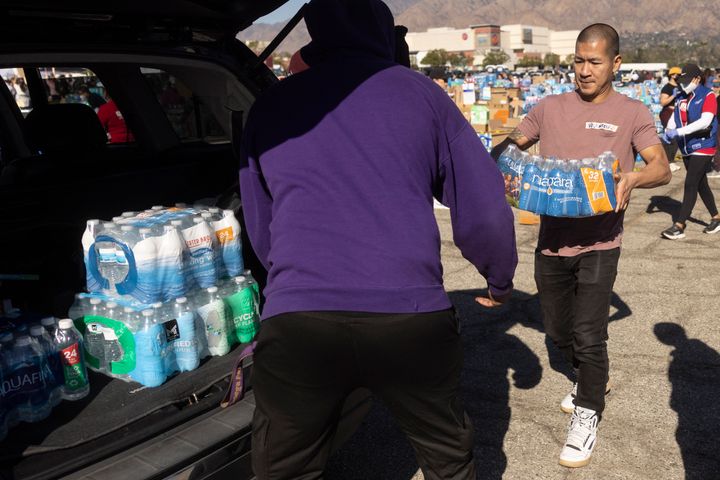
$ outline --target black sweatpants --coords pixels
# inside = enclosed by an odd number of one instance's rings
[[[690,156],[684,156],[683,159],[687,172],[685,180],[682,206],[676,221],[684,225],[691,214],[696,202],[699,193],[704,204],[711,216],[715,217],[718,213],[713,193],[708,184],[707,173],[713,158],[712,156],[704,155],[692,155]]]
[[[609,309],[621,248],[616,249],[591,251],[572,257],[547,256],[537,251],[535,257],[535,278],[538,290],[546,333],[578,372],[578,387],[575,405],[601,412],[605,406],[605,394],[609,368],[607,349]]]
[[[458,322],[453,310],[414,314],[382,314],[347,312],[303,312],[283,314],[266,320],[260,332],[254,358],[253,381],[256,403],[252,439],[253,467],[258,480],[301,479],[322,479],[344,400],[357,387],[368,387],[386,404],[411,442],[426,479],[475,480],[475,469],[472,456],[473,429],[459,397],[459,381],[462,364],[462,352]]]

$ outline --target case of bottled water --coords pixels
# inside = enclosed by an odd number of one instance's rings
[[[0,335],[0,441],[6,436],[9,430],[20,422],[38,422],[48,417],[53,409],[63,400],[77,400],[87,395],[90,387],[84,365],[82,339],[70,320],[64,319],[57,324],[54,317],[46,317],[38,322],[28,325],[27,319],[22,319],[15,324],[6,324]]]
[[[618,160],[612,152],[604,152],[597,157],[578,160],[563,160],[552,157],[529,156],[511,144],[501,155],[497,163],[504,178],[508,203],[512,206],[541,215],[560,217],[581,217],[592,216],[614,211],[616,204],[614,175],[617,170]]]
[[[140,213],[126,212],[106,223],[96,219],[88,220],[82,241],[84,251],[88,292],[130,297],[139,302],[149,304],[160,301],[166,302],[185,295],[191,290],[197,288],[209,288],[224,278],[240,275],[244,269],[240,236],[240,226],[232,210],[221,210],[217,208],[187,208],[155,206]]]
[[[69,312],[83,337],[88,368],[127,381],[134,381],[149,387],[159,386],[175,373],[196,370],[203,357],[226,355],[236,343],[250,343],[259,330],[259,292],[257,284],[249,270],[242,270],[239,275],[220,281],[209,287],[190,290],[186,295],[166,302],[142,303],[130,297],[111,296],[101,293],[77,294]]]

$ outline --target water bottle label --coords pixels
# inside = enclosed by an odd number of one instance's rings
[[[611,200],[610,194],[614,192],[614,181],[609,186],[605,180],[608,180],[601,170],[585,167],[580,169],[589,204],[589,209],[592,214],[599,214],[613,211],[615,206]]]
[[[107,368],[112,375],[126,375],[136,368],[136,350],[135,339],[125,323],[104,317],[89,315],[74,323],[84,338],[85,360],[88,366],[94,369]]]
[[[61,350],[61,356],[66,389],[72,391],[80,390],[88,384],[88,381],[84,367],[82,363],[82,358],[78,343],[75,343]]]
[[[257,333],[258,321],[255,305],[254,292],[252,288],[248,287],[228,297],[227,302],[232,311],[232,315],[236,336],[241,343],[247,343],[251,341]]]
[[[217,229],[215,233],[219,243],[223,245],[230,242],[235,238],[234,236],[232,227],[227,227],[218,230]]]
[[[180,335],[178,323],[175,319],[167,321],[162,324],[165,330],[166,337],[168,342],[172,342],[180,338]]]
[[[2,382],[2,395],[8,399],[17,395],[23,395],[36,393],[43,390],[46,385],[46,372],[44,372],[40,364],[24,362],[16,365]]]
[[[199,224],[182,231],[189,253],[189,261],[188,270],[197,283],[199,287],[206,288],[215,284],[217,280],[217,273],[213,248],[213,234],[205,224]]]
[[[211,302],[198,308],[198,312],[204,323],[204,329],[208,347],[210,354],[216,356],[223,355],[229,352],[230,348],[230,342],[227,328],[225,306],[224,302],[220,300]]]

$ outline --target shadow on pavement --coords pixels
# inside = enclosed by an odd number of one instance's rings
[[[503,447],[505,435],[509,427],[511,412],[509,405],[510,384],[507,371],[512,370],[512,382],[516,388],[531,389],[539,384],[543,370],[537,355],[518,338],[507,331],[518,323],[542,332],[542,325],[537,297],[521,292],[514,291],[512,301],[496,309],[481,308],[474,300],[478,295],[487,295],[486,291],[476,290],[448,292],[462,320],[462,332],[464,347],[464,367],[462,385],[466,409],[475,427],[475,460],[482,479],[501,479],[507,465],[507,460]]]
[[[325,473],[325,479],[330,480],[410,480],[419,468],[411,445],[396,423],[388,409],[378,399],[373,398],[372,408],[359,427],[348,441],[335,453],[330,458]]]
[[[687,480],[700,480],[716,478],[720,475],[720,459],[717,455],[720,451],[720,354],[700,340],[688,338],[684,329],[675,323],[663,322],[655,325],[654,332],[660,342],[673,347],[668,373],[672,388],[670,407],[678,413],[678,423],[676,437],[682,456]]]
[[[464,367],[461,381],[465,407],[475,427],[475,461],[478,468],[478,478],[490,480],[501,479],[507,465],[507,459],[503,449],[504,439],[509,427],[511,412],[509,405],[510,385],[507,371],[512,371],[511,381],[516,388],[531,389],[538,385],[542,378],[543,370],[537,355],[517,337],[507,332],[517,324],[544,333],[538,297],[516,290],[510,303],[494,309],[483,308],[474,301],[475,297],[488,294],[486,290],[449,291],[449,297],[460,315],[464,350]],[[410,480],[418,468],[412,448],[388,411],[379,400],[375,400],[369,413],[353,436],[331,457],[326,472],[327,480],[373,479],[378,480]],[[546,337],[546,347],[552,369],[572,379],[573,372],[560,351]],[[616,310],[611,314],[610,322],[631,316],[631,310],[621,298],[614,293],[610,303]]]
[[[676,217],[680,210],[682,203],[679,201],[666,196],[652,196],[646,209],[646,213],[651,214],[660,212],[665,213],[671,216],[671,221],[675,221]],[[691,217],[688,218],[688,222],[700,225],[707,226],[706,222]]]

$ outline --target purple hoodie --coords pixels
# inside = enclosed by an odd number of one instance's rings
[[[268,272],[263,318],[296,311],[352,311],[394,313],[427,312],[449,308],[451,304],[443,288],[439,232],[434,215],[433,196],[450,208],[455,244],[487,280],[493,296],[510,293],[517,260],[512,212],[505,201],[502,175],[465,119],[444,91],[424,76],[394,63],[393,17],[386,5],[379,0],[312,0],[304,16],[313,41],[301,51],[310,68],[275,85],[259,98],[250,111],[243,139],[240,178],[241,194],[249,239]]]

